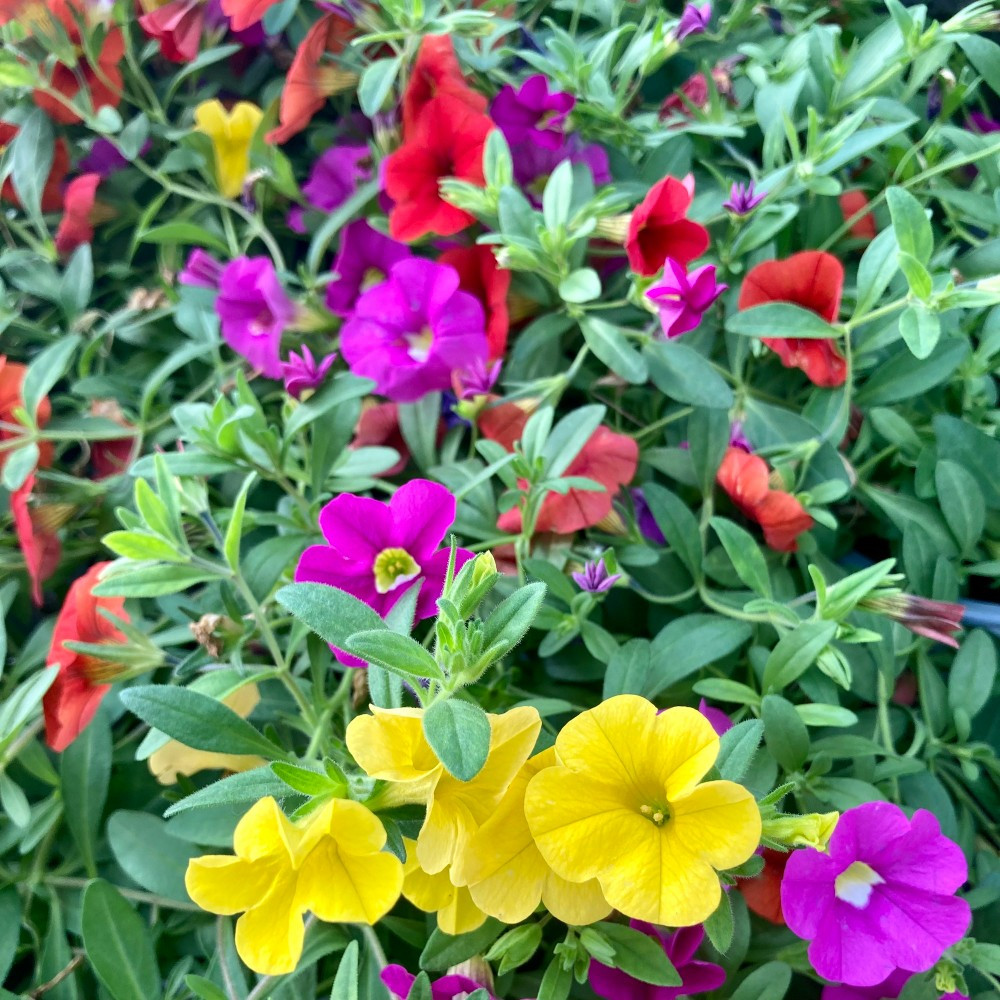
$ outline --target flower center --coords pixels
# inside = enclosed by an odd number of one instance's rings
[[[381,594],[385,594],[414,579],[420,574],[421,568],[411,555],[402,548],[388,548],[381,551],[376,557],[373,567],[376,591]]]
[[[268,334],[274,323],[274,317],[271,311],[266,306],[262,306],[260,310],[254,318],[249,322],[248,327],[250,333],[254,336],[259,336]]]
[[[848,903],[857,909],[862,909],[866,907],[870,899],[874,886],[881,884],[885,881],[875,870],[865,863],[860,861],[855,861],[839,875],[835,878],[835,894],[837,898]]]
[[[425,325],[417,334],[405,334],[404,337],[408,345],[407,350],[410,357],[418,363],[425,363],[429,356],[433,342],[433,333],[429,326]]]
[[[365,270],[362,276],[360,287],[362,293],[379,284],[385,280],[385,273],[377,267],[370,267]]]
[[[662,826],[670,817],[669,809],[665,806],[656,804],[652,805],[644,804],[640,808],[640,813],[657,826]]]

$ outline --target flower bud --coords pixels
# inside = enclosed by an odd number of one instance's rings
[[[824,851],[839,819],[838,811],[824,814],[786,815],[780,814],[763,819],[762,836],[768,840],[784,844],[790,847],[810,847]]]

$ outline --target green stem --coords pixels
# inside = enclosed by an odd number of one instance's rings
[[[137,902],[180,911],[200,913],[205,912],[195,904],[172,899],[151,893],[120,886],[115,886],[121,894],[127,898]],[[77,889],[85,889],[91,879],[77,877],[55,876],[44,879],[45,884],[54,888]]]

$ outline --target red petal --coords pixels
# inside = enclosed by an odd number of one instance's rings
[[[818,251],[803,251],[783,260],[766,261],[752,268],[745,278],[740,291],[738,306],[740,310],[772,302],[785,302],[795,304],[817,313],[829,324],[837,321],[844,280],[844,269],[838,259],[829,253]]]

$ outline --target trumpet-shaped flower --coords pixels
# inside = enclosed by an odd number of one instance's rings
[[[431,982],[431,1000],[463,1000],[484,986],[480,983],[464,975],[456,974],[448,974]],[[393,1000],[407,1000],[414,984],[416,977],[400,965],[388,965],[381,973],[382,982],[389,992]]]
[[[453,884],[450,866],[435,874],[429,874],[422,869],[416,856],[416,842],[408,838],[403,841],[407,851],[402,891],[403,897],[424,912],[436,914],[438,927],[445,933],[452,935],[464,934],[477,929],[486,921],[487,915],[475,903],[468,887]]]
[[[378,819],[360,803],[347,800],[331,800],[295,824],[284,815],[272,797],[259,800],[242,818],[234,831],[234,857],[213,855],[190,860],[184,882],[191,899],[201,908],[220,915],[244,914],[237,920],[235,940],[241,959],[259,974],[274,975],[292,972],[301,956],[304,937],[303,916],[308,910],[324,921],[374,924],[396,903],[402,887],[403,867],[397,857],[383,850],[387,834]]]
[[[214,152],[216,180],[220,191],[225,197],[233,198],[240,194],[249,168],[249,152],[251,141],[263,117],[263,113],[257,105],[243,101],[239,102],[228,112],[217,98],[200,103],[195,110],[196,129],[210,137]]]
[[[740,865],[753,854],[760,841],[761,817],[750,791],[730,781],[699,782],[718,756],[719,740],[707,719],[692,708],[676,707],[658,714],[654,704],[635,695],[619,695],[582,714],[565,726],[554,744],[559,765],[543,770],[530,780],[525,798],[526,819],[544,860],[564,879],[580,882],[596,877],[609,904],[629,917],[662,925],[689,926],[703,921],[717,908],[722,892],[717,870]]]
[[[703,226],[686,217],[693,198],[693,181],[689,178],[682,180],[668,176],[653,186],[631,216],[625,246],[630,266],[637,274],[648,276],[656,274],[663,266],[668,257],[684,265],[703,254],[709,245],[709,233]]]
[[[524,812],[524,797],[529,782],[537,773],[557,763],[554,748],[549,748],[526,762],[491,815],[469,842],[452,871],[452,878],[470,885],[471,897],[475,904],[489,915],[508,923],[518,923],[526,918],[542,903],[553,916],[569,925],[586,925],[606,917],[611,909],[595,879],[580,883],[567,881],[554,873],[535,846]]]
[[[467,783],[449,775],[428,744],[422,728],[422,709],[385,710],[372,705],[372,714],[356,717],[347,728],[346,741],[353,758],[369,776],[394,783],[382,796],[386,804],[427,803],[426,817],[417,839],[416,857],[422,869],[433,876],[459,860],[477,829],[492,815],[533,748],[542,722],[534,707],[517,707],[501,715],[489,715],[491,738],[488,759],[479,773]]]
[[[373,229],[365,219],[359,219],[347,224],[342,233],[339,251],[333,265],[332,272],[335,277],[326,287],[326,304],[328,309],[340,316],[350,316],[360,295],[386,280],[393,265],[412,256],[408,247]]]
[[[647,291],[646,295],[657,307],[664,334],[669,340],[696,328],[700,323],[703,315],[729,286],[716,282],[716,269],[714,265],[705,265],[696,269],[689,274],[684,266],[669,256],[665,262],[664,275],[660,282]]]
[[[290,352],[286,361],[281,363],[281,370],[285,385],[286,392],[295,399],[301,399],[304,393],[318,389],[322,384],[329,370],[336,360],[336,353],[329,354],[318,361],[307,346],[303,345],[300,353]]]

